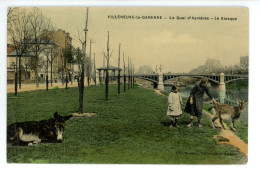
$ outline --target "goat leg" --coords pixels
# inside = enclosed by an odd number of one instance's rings
[[[231,122],[231,126],[233,131],[237,131],[236,130],[234,123],[234,119],[232,117]]]
[[[216,117],[213,117],[211,123],[212,123],[212,127],[215,129],[216,128],[215,124],[215,120],[219,117],[214,116]]]
[[[219,117],[220,123],[223,129],[225,130],[225,129],[222,119],[221,115],[219,115]]]

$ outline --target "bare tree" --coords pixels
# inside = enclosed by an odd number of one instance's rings
[[[128,58],[128,89],[130,89],[130,71],[129,60],[129,56]]]
[[[91,57],[91,52],[92,44],[95,43],[91,38],[90,43],[90,51],[89,55],[86,59],[86,65],[85,63],[86,69],[86,74],[87,78],[88,86],[90,85],[90,81],[92,77],[92,73],[93,69],[92,70],[93,65]]]
[[[79,82],[78,86],[79,90],[79,107],[78,112],[81,114],[83,114],[83,106],[84,90],[84,76],[85,78],[84,73],[85,69],[86,53],[87,36],[88,27],[87,29],[88,25],[88,9],[87,7],[86,14],[86,19],[84,31],[85,36],[84,41],[83,43],[81,40],[80,40],[82,43],[82,55],[83,55],[81,59],[82,60],[79,59],[80,62],[81,61],[81,67],[80,69],[79,67],[80,72],[79,77]],[[80,67],[80,65],[78,66]]]
[[[152,74],[153,72],[153,71],[152,67],[147,65],[142,65],[144,66],[140,66],[137,73],[140,74]],[[157,72],[158,68],[157,70],[156,68],[156,74]]]
[[[9,22],[14,22],[18,17],[19,19],[19,11],[20,11],[18,7],[9,7],[7,10],[7,24],[11,23]]]
[[[133,82],[133,72],[132,67],[133,69],[131,58],[130,60],[130,82],[131,86],[130,84],[131,88],[133,87],[132,83],[133,84],[132,80]]]
[[[15,94],[17,94],[17,68],[19,67],[19,88],[21,88],[21,58],[25,53],[27,49],[27,45],[23,43],[25,42],[25,41],[30,39],[31,37],[31,28],[29,24],[29,22],[30,18],[27,15],[24,10],[16,9],[14,13],[14,8],[9,8],[8,13],[8,28],[7,26],[8,32],[8,37],[10,41],[11,39],[12,44],[15,48],[16,53],[16,57],[15,83]],[[19,61],[19,64],[18,66],[18,62]],[[17,61],[17,59],[18,57],[18,61]]]
[[[52,35],[52,32],[48,32],[51,31],[53,29],[52,25],[51,20],[47,18],[44,16],[39,8],[33,8],[33,9],[30,15],[30,24],[32,36],[32,41],[31,39],[29,44],[31,44],[31,46],[30,46],[35,57],[35,62],[34,67],[36,84],[37,88],[39,86],[38,71],[39,64],[40,60],[40,55],[44,50],[46,45],[50,44]]]
[[[123,56],[124,68],[124,93],[126,90],[126,73],[125,75],[126,68],[125,63],[124,54],[123,52]]]
[[[134,63],[133,66],[133,74],[132,72],[133,80],[133,88],[134,86]]]
[[[120,94],[120,51],[121,43],[119,43],[119,50],[118,63],[118,94]]]
[[[106,55],[104,54],[105,57],[107,61],[106,75],[105,86],[106,84],[105,96],[105,100],[108,101],[108,92],[109,78],[109,60],[112,55],[112,51],[110,55],[109,50],[109,32],[108,30],[108,34],[107,47],[107,54]]]
[[[44,52],[43,52],[46,57],[46,91],[48,91],[49,80],[48,76],[49,70],[48,72],[49,66],[49,59],[52,52],[53,51],[49,49],[45,49]]]
[[[93,76],[95,85],[96,87],[96,70],[95,57],[95,52],[94,54],[94,65]]]
[[[49,60],[51,67],[51,81],[50,79],[51,83],[51,86],[53,86],[53,61],[57,58],[61,56],[59,56],[60,54],[60,50],[59,49],[61,48],[58,47],[58,53],[57,51],[53,51],[53,50],[52,48],[51,57],[50,56]]]

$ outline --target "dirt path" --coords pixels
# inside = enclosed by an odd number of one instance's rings
[[[248,156],[248,144],[246,143],[242,140],[232,131],[228,129],[226,124],[224,123],[226,130],[222,129],[221,130],[220,134],[215,136],[214,137],[220,145],[221,144],[227,144],[235,147],[239,149],[240,151],[241,152],[247,156]],[[207,116],[207,117],[211,119],[213,116],[213,115],[207,112],[203,111]],[[154,91],[158,94],[162,95],[161,91],[156,89]],[[220,124],[219,120],[215,121],[219,127],[221,127]]]
[[[46,84],[39,84],[39,87],[36,87],[36,84],[22,84],[22,85],[20,90],[18,85],[17,91],[20,92],[28,91],[39,90],[46,90]],[[54,83],[52,87],[49,83],[49,89],[56,88],[54,87],[64,88],[66,87],[65,82],[63,86],[62,83]],[[7,93],[14,93],[14,85],[7,85]],[[77,82],[73,82],[72,86],[71,83],[68,83],[68,87],[77,87]],[[86,84],[85,85],[86,87]]]
[[[227,130],[222,129],[219,135],[213,137],[218,141],[219,144],[226,144],[231,145],[239,149],[240,151],[241,152],[247,156],[248,156],[248,144],[246,143],[237,136],[233,131],[229,130],[226,124],[224,123],[223,123],[226,129]],[[213,118],[213,115],[209,113],[204,111],[204,112],[209,118]],[[217,126],[221,127],[220,123],[218,120],[214,122],[218,123],[217,124]]]

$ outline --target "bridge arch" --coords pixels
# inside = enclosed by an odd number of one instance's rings
[[[164,82],[166,82],[170,80],[171,79],[178,79],[184,77],[199,78],[199,79],[206,78],[210,81],[217,84],[221,83],[217,80],[215,80],[209,77],[205,76],[193,76],[187,75],[184,75],[180,76],[168,76],[167,80],[166,78],[164,78]],[[167,77],[166,75],[165,77]],[[218,77],[217,79],[219,79]]]
[[[136,78],[137,78],[149,81],[154,83],[158,83],[157,79],[159,78],[156,76],[148,76],[150,77],[143,76],[136,76]]]

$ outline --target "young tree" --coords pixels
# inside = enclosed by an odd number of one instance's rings
[[[48,49],[46,49],[45,48],[44,53],[46,57],[46,91],[48,91],[49,80],[48,76],[49,70],[48,72],[49,66],[49,58],[52,52],[52,50]]]
[[[130,73],[129,60],[129,56],[128,58],[128,89],[130,89]]]
[[[51,42],[52,32],[48,32],[53,29],[52,25],[51,20],[45,17],[42,13],[40,9],[35,7],[30,14],[30,23],[32,38],[28,44],[31,44],[31,46],[30,46],[35,57],[35,62],[34,67],[36,84],[37,88],[39,85],[38,72],[38,68],[40,65],[40,55],[44,50],[46,48],[45,46],[49,44]]]
[[[120,51],[121,43],[119,43],[119,50],[118,63],[118,94],[120,94]]]
[[[130,77],[131,75],[130,80],[131,88],[133,87],[132,83],[133,84],[132,80],[133,82],[133,72],[132,67],[133,69],[131,58],[130,61]]]
[[[84,75],[86,55],[86,46],[87,42],[88,20],[88,9],[87,7],[86,14],[86,19],[84,31],[85,37],[84,42],[82,42],[82,55],[81,64],[81,68],[79,76],[79,82],[78,86],[79,90],[79,108],[78,110],[79,114],[83,114],[83,106],[84,90],[84,77],[85,77]]]
[[[123,56],[124,68],[124,93],[126,90],[126,73],[125,75],[126,68],[125,63],[124,54],[123,52]]]
[[[90,43],[90,51],[89,55],[86,59],[86,65],[85,63],[86,69],[86,74],[87,78],[88,86],[90,85],[90,81],[93,76],[92,75],[93,67],[92,69],[93,65],[91,57],[92,56],[91,51],[92,44],[95,43],[91,38]]]
[[[105,57],[107,61],[106,77],[105,84],[106,88],[105,93],[105,100],[108,101],[108,92],[109,78],[109,60],[112,54],[113,53],[109,54],[109,32],[108,30],[108,34],[107,47],[107,55],[104,54]]]
[[[95,85],[95,87],[97,83],[96,78],[96,70],[95,57],[95,52],[94,54],[94,67],[93,76]]]
[[[25,42],[25,41],[30,39],[31,37],[31,28],[29,24],[30,19],[24,10],[22,10],[18,8],[14,10],[14,8],[9,8],[8,11],[8,21],[7,25],[8,39],[13,43],[11,44],[15,47],[16,55],[17,59],[16,57],[15,83],[15,94],[17,94],[17,67],[19,70],[19,87],[21,90],[21,58],[23,57],[27,50],[27,45],[23,43]],[[17,60],[18,57],[18,62]]]
[[[63,51],[63,55],[65,59],[66,63],[64,64],[70,63],[68,64],[73,64],[75,63],[72,50],[74,48],[71,46],[66,46]],[[66,70],[66,88],[67,90],[68,76],[67,78],[68,74],[68,71]],[[68,69],[66,67],[65,65],[65,69]]]

